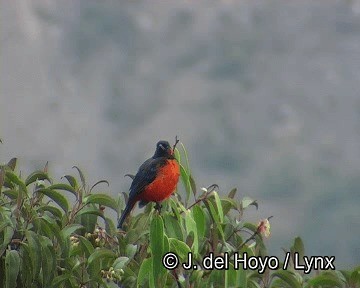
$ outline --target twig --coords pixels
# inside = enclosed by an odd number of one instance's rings
[[[209,187],[205,189],[208,190],[193,203],[189,206],[188,205],[187,209],[190,209],[202,201],[208,198],[211,192],[215,190],[217,188],[218,190],[219,186],[217,184],[213,184],[209,186],[207,186]],[[185,211],[180,211],[180,214],[184,212]]]
[[[179,142],[178,136],[176,134],[175,139],[175,144],[173,146],[173,151],[175,151],[176,146]]]

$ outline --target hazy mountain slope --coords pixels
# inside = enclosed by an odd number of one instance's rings
[[[130,183],[122,175],[136,170],[146,156],[152,154],[156,141],[161,138],[172,140],[177,133],[188,148],[193,171],[200,187],[217,182],[224,193],[236,185],[243,194],[259,199],[262,216],[274,215],[273,224],[272,253],[281,255],[280,247],[299,234],[305,239],[309,254],[336,254],[339,265],[350,265],[358,262],[360,253],[357,235],[348,231],[360,231],[359,211],[360,103],[359,90],[360,68],[360,19],[354,1],[257,1],[166,1],[105,1],[100,4],[96,1],[11,1],[1,0],[1,51],[0,134],[5,143],[1,148],[1,161],[17,155],[28,171],[49,161],[52,170],[58,177],[70,171],[72,165],[78,165],[88,172],[90,179],[108,178],[113,194],[127,189]]]

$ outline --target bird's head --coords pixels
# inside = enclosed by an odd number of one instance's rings
[[[154,155],[153,158],[164,157],[174,156],[173,155],[173,150],[170,145],[169,142],[165,141],[161,140],[163,141],[159,141],[156,146],[156,150]]]

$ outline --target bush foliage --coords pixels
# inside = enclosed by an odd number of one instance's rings
[[[235,268],[233,261],[229,261],[228,270],[205,269],[202,265],[202,260],[213,252],[214,257],[228,255],[231,260],[236,252],[249,257],[259,256],[265,259],[267,251],[263,238],[268,232],[264,224],[268,219],[256,224],[245,221],[245,211],[251,206],[257,207],[257,202],[245,196],[238,202],[235,188],[225,196],[220,196],[216,185],[205,188],[198,189],[192,177],[185,149],[181,145],[181,152],[176,149],[176,156],[181,164],[181,181],[183,185],[179,185],[177,193],[164,203],[160,215],[150,204],[138,214],[134,213],[126,220],[123,231],[117,231],[115,223],[115,215],[119,215],[125,204],[127,193],[121,194],[116,200],[105,193],[95,192],[99,184],[107,184],[103,179],[91,186],[86,183],[84,175],[76,166],[78,176],[66,175],[60,181],[55,183],[48,173],[48,164],[40,171],[36,171],[25,177],[16,171],[16,159],[11,159],[8,164],[1,166],[0,177],[0,287],[255,287],[360,287],[360,266],[350,271],[316,271],[309,274],[294,269],[293,260],[295,253],[304,256],[304,248],[300,238],[295,238],[293,246],[289,249],[290,263],[287,269],[282,269],[284,263],[280,261],[279,269],[266,269],[262,274],[257,270]],[[175,270],[167,270],[163,265],[163,257],[168,251],[177,254],[180,263],[187,262],[189,253],[192,253],[193,263],[199,268],[186,270],[179,264]]]

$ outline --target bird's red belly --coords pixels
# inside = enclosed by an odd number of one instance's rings
[[[160,168],[158,172],[155,180],[147,186],[141,194],[141,200],[148,202],[160,202],[169,197],[174,191],[179,180],[180,170],[178,162],[175,160],[167,160],[167,164]]]

